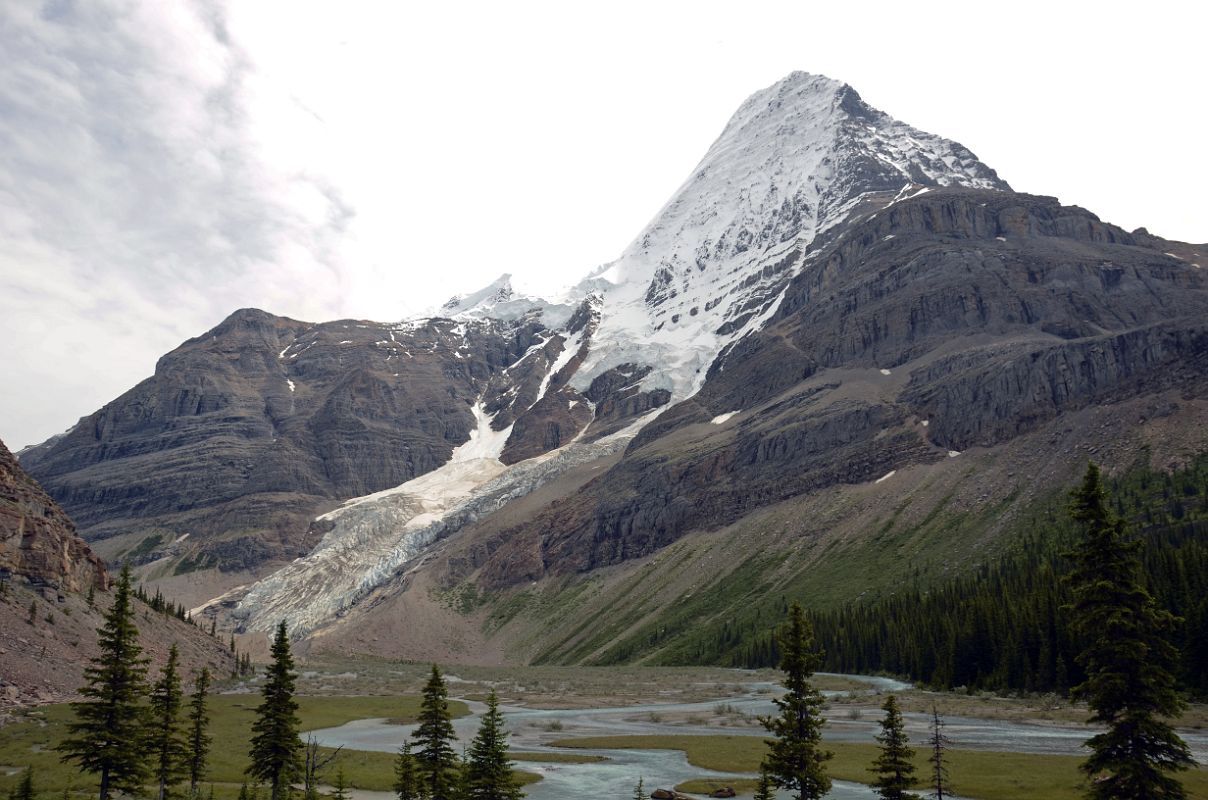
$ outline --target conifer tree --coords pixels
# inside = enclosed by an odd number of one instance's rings
[[[422,797],[416,765],[416,758],[412,755],[410,743],[405,743],[400,749],[395,764],[395,778],[393,788],[398,800],[418,800]]]
[[[262,689],[262,701],[256,712],[257,717],[252,727],[253,736],[249,755],[251,762],[246,773],[269,784],[271,800],[281,800],[289,795],[291,784],[301,770],[302,743],[299,737],[298,704],[294,698],[296,677],[286,626],[283,620],[278,626],[271,648],[271,661],[266,669],[265,682]]]
[[[761,765],[776,786],[795,791],[798,800],[817,800],[830,790],[832,780],[826,775],[824,765],[834,754],[821,748],[823,696],[809,680],[822,662],[822,654],[816,647],[812,628],[799,604],[793,603],[789,611],[789,621],[779,630],[780,668],[785,674],[783,683],[786,693],[774,701],[779,711],[777,715],[760,719],[762,724],[775,738],[767,741],[769,749]]]
[[[948,776],[946,752],[951,743],[950,739],[943,733],[945,724],[935,705],[933,707],[929,726],[930,734],[927,743],[930,752],[928,758],[931,769],[931,775],[932,797],[936,800],[942,800],[951,794],[948,784]]]
[[[110,800],[112,792],[137,793],[147,775],[145,752],[147,709],[141,702],[147,691],[146,677],[147,661],[141,654],[131,601],[131,582],[129,566],[125,565],[115,587],[113,602],[98,633],[99,654],[85,670],[86,685],[79,690],[86,700],[72,704],[76,719],[68,727],[68,735],[58,747],[66,760],[77,762],[82,770],[98,774],[100,779],[99,800]]]
[[[1081,486],[1073,493],[1071,515],[1082,528],[1082,537],[1073,555],[1074,566],[1068,578],[1073,591],[1072,624],[1085,645],[1076,660],[1086,673],[1086,680],[1071,690],[1075,697],[1086,700],[1092,712],[1089,722],[1107,727],[1086,742],[1092,753],[1080,768],[1091,779],[1087,797],[1097,800],[1181,800],[1187,796],[1182,784],[1169,773],[1186,769],[1194,763],[1186,744],[1163,718],[1176,716],[1185,706],[1176,689],[1173,671],[1179,655],[1169,640],[1177,619],[1159,607],[1139,581],[1138,544],[1126,541],[1126,525],[1111,512],[1098,467],[1090,463]]]
[[[508,733],[504,725],[496,694],[493,689],[486,700],[487,711],[481,718],[480,727],[468,753],[465,797],[469,800],[519,800],[523,794],[516,782],[508,752]]]
[[[878,796],[886,800],[917,800],[917,796],[908,792],[918,781],[914,775],[915,769],[912,759],[915,753],[908,745],[908,738],[904,730],[903,719],[895,697],[891,693],[882,706],[885,716],[880,722],[882,730],[876,737],[880,747],[880,752],[871,771],[878,775],[873,784]]]
[[[188,740],[189,744],[188,765],[188,772],[190,783],[190,795],[197,798],[199,791],[199,783],[206,776],[208,756],[212,738],[208,733],[209,718],[207,708],[207,703],[210,675],[208,668],[203,668],[198,676],[193,694],[190,699],[188,720],[189,724]]]
[[[338,768],[331,796],[331,800],[349,800],[349,794],[347,787],[343,765],[341,764]]]
[[[16,787],[10,795],[13,800],[34,800],[35,793],[32,766],[27,766],[23,773],[20,781]]]
[[[753,800],[775,800],[775,796],[773,784],[771,778],[766,770],[761,768],[760,775],[753,798]]]
[[[455,739],[447,698],[447,688],[438,667],[434,664],[428,681],[423,689],[419,723],[413,735],[417,749],[415,759],[423,794],[431,800],[453,800],[458,780],[458,761],[452,743]]]
[[[649,796],[644,789],[644,778],[639,776],[639,780],[634,789],[633,800],[649,800]]]
[[[187,755],[185,736],[181,729],[180,718],[184,697],[178,671],[179,653],[174,643],[169,650],[169,656],[160,678],[152,689],[150,700],[150,726],[148,732],[148,741],[153,763],[153,775],[158,784],[157,799],[164,800],[168,795],[169,787],[185,774]]]

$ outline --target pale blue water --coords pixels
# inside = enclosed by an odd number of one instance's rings
[[[721,734],[766,736],[762,727],[673,724],[661,720],[670,715],[711,714],[719,702],[752,716],[772,714],[772,683],[751,683],[745,696],[692,703],[651,704],[589,709],[555,710],[503,707],[513,749],[528,751],[556,750],[547,744],[552,740],[588,736],[648,734]],[[648,792],[656,788],[670,788],[685,780],[704,777],[733,778],[756,776],[714,772],[690,765],[682,751],[626,750],[574,750],[578,753],[602,755],[609,761],[589,764],[545,764],[525,761],[520,767],[543,775],[543,781],[525,788],[531,800],[568,800],[572,798],[630,799],[639,776]],[[945,716],[945,732],[957,748],[1029,753],[1079,755],[1090,732],[1085,727],[1036,725]],[[324,744],[363,750],[396,752],[411,734],[414,726],[391,725],[380,719],[365,719],[310,733]],[[878,731],[877,714],[865,714],[860,720],[838,716],[828,719],[823,740],[838,742],[871,742]],[[838,800],[870,800],[876,794],[863,784],[836,781],[829,797]],[[471,714],[455,721],[453,726],[463,746],[468,745],[478,727],[482,704],[470,702]],[[890,679],[867,676],[846,676],[866,682],[870,693],[902,691],[910,685]],[[1198,762],[1208,761],[1208,734],[1182,732]],[[928,735],[925,715],[905,714],[907,730],[913,742],[920,742]],[[389,793],[358,792],[355,800],[388,800]]]

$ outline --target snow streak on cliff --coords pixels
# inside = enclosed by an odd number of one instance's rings
[[[315,551],[251,588],[235,613],[247,628],[267,630],[286,617],[296,633],[314,630],[406,567],[433,542],[539,486],[569,466],[616,451],[657,411],[625,394],[641,414],[624,432],[592,441],[591,429],[569,414],[581,406],[597,414],[598,379],[637,374],[641,391],[667,390],[673,403],[698,391],[712,362],[726,346],[769,320],[816,237],[842,222],[860,203],[878,199],[883,206],[905,192],[950,185],[1006,190],[1010,187],[962,145],[907,126],[866,105],[851,87],[822,76],[794,73],[745,101],[686,182],[617,260],[594,271],[566,297],[546,300],[515,295],[508,274],[478,292],[454,297],[435,315],[460,320],[541,320],[549,335],[533,353],[558,336],[563,348],[550,356],[533,401],[493,426],[483,398],[474,409],[478,429],[444,466],[394,489],[353,500],[318,521],[331,527]],[[575,439],[507,468],[499,459],[513,428],[536,429],[521,415],[543,409],[539,424],[578,430]],[[504,398],[521,396],[523,386],[491,385]],[[547,391],[558,391],[557,403],[546,398]]]

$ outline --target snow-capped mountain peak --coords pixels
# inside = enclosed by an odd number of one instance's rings
[[[314,553],[251,589],[236,614],[244,626],[269,630],[284,616],[303,629],[319,626],[390,579],[437,539],[579,463],[614,452],[671,403],[689,397],[702,386],[711,364],[725,346],[762,327],[775,313],[791,279],[804,264],[812,241],[866,202],[888,205],[909,188],[955,185],[1001,190],[1010,188],[963,146],[905,125],[868,106],[850,86],[825,77],[796,72],[745,100],[684,184],[616,261],[595,270],[564,298],[554,301],[517,294],[507,273],[477,292],[452,298],[433,315],[458,321],[441,329],[460,337],[477,324],[524,331],[524,349],[480,386],[474,409],[476,431],[448,462],[402,486],[353,501],[326,521],[333,524]],[[461,360],[464,347],[433,348]]]
[[[511,273],[505,273],[484,288],[470,294],[453,296],[441,306],[441,312],[450,316],[468,312],[477,308],[489,308],[512,299],[514,292],[511,282]]]
[[[849,85],[823,76],[797,71],[745,100],[681,188],[616,261],[595,272],[580,286],[604,291],[605,301],[596,349],[574,382],[583,385],[605,369],[627,361],[660,366],[646,378],[645,386],[667,388],[677,400],[694,393],[714,357],[727,344],[770,318],[780,293],[808,245],[821,232],[841,221],[861,199],[878,192],[895,194],[909,185],[1010,189],[1005,182],[960,144],[917,130],[867,105]]]
[[[531,314],[539,316],[544,324],[552,329],[564,325],[574,311],[575,303],[557,300],[550,300],[517,292],[513,286],[511,273],[505,273],[482,289],[469,294],[456,295],[444,303],[439,309],[426,313],[422,317],[443,317],[461,320],[490,319],[505,321],[516,320]]]

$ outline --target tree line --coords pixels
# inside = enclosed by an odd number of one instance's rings
[[[85,670],[86,684],[79,690],[85,700],[72,704],[76,719],[69,725],[67,737],[58,745],[64,759],[99,777],[99,800],[108,800],[114,792],[137,794],[148,781],[156,783],[158,800],[167,798],[170,788],[187,777],[190,796],[196,797],[206,770],[209,747],[207,700],[211,677],[204,667],[194,678],[194,689],[187,701],[182,686],[177,645],[172,644],[166,664],[154,684],[147,683],[148,664],[138,640],[129,566],[124,567],[115,586],[113,602],[98,633],[99,654]]]
[[[1071,695],[1088,703],[1090,722],[1102,729],[1086,741],[1091,754],[1081,766],[1088,779],[1087,797],[1097,800],[1132,798],[1182,800],[1186,795],[1175,774],[1193,764],[1187,747],[1166,721],[1186,707],[1175,678],[1184,654],[1175,645],[1180,619],[1145,587],[1146,544],[1132,536],[1119,497],[1113,502],[1094,463],[1090,465],[1068,508],[1072,536],[1058,553],[1065,570],[1051,581],[1065,594],[1051,597],[1052,624],[1065,631],[1073,645],[1066,673]],[[64,758],[99,777],[99,800],[110,800],[113,793],[140,794],[148,782],[155,784],[157,800],[167,800],[187,776],[190,796],[197,798],[209,751],[207,700],[210,676],[202,669],[186,702],[175,645],[156,682],[148,684],[148,663],[138,642],[129,568],[123,569],[98,637],[99,654],[91,663],[67,738],[59,746]],[[396,757],[394,789],[399,800],[517,800],[522,796],[507,751],[507,735],[493,690],[478,731],[464,757],[458,758],[445,681],[434,664],[423,692],[418,728]],[[761,720],[771,735],[761,769],[758,799],[770,800],[773,786],[793,791],[800,800],[823,797],[831,787],[825,764],[833,756],[821,747],[823,697],[809,679],[827,662],[811,617],[795,602],[788,610],[788,622],[775,633],[774,648],[786,692],[775,701],[778,713]],[[272,800],[289,800],[301,780],[307,800],[318,797],[318,765],[300,739],[295,670],[284,620],[275,635],[249,744],[248,784],[240,792],[241,800],[251,800],[265,784]],[[886,700],[874,783],[880,797],[905,800],[918,782],[894,697]],[[947,791],[944,753],[948,746],[939,712],[934,710],[929,748],[933,791],[942,799]],[[33,797],[33,774],[27,770],[16,791]],[[335,800],[348,800],[342,768],[336,777]],[[644,794],[640,781],[634,797]]]
[[[207,705],[212,678],[207,668],[194,675],[192,693],[185,695],[176,644],[155,681],[149,682],[148,664],[139,641],[133,600],[147,598],[141,589],[132,588],[128,565],[115,583],[113,601],[98,632],[98,655],[85,670],[84,700],[73,704],[74,718],[58,748],[63,759],[98,777],[100,800],[111,800],[115,793],[139,796],[150,783],[158,800],[176,797],[187,780],[187,796],[196,799],[206,775],[211,743]],[[463,758],[457,755],[446,684],[435,664],[424,691],[415,739],[403,746],[396,759],[394,789],[399,800],[518,800],[523,796],[508,754],[508,734],[493,690],[478,732]],[[284,620],[275,633],[248,744],[249,764],[239,800],[256,800],[263,786],[271,800],[286,800],[300,792],[308,800],[317,800],[322,772],[340,753],[321,756],[318,741],[300,741],[295,666]],[[12,800],[34,800],[33,771],[28,768],[12,794]],[[348,783],[342,766],[338,766],[332,796],[336,800],[348,800]],[[181,617],[180,607],[167,602],[158,593],[149,601],[155,610]],[[239,673],[250,668],[250,656],[237,654],[231,639]]]
[[[853,603],[835,610],[810,613],[811,621],[826,652],[824,670],[861,673],[882,672],[905,676],[934,687],[1067,693],[1087,677],[1075,659],[1083,645],[1061,610],[1073,602],[1072,587],[1061,579],[1072,567],[1070,552],[1078,537],[1075,521],[1059,507],[1049,507],[1035,517],[1034,526],[1011,551],[967,574],[932,585],[908,587],[870,602]],[[1185,468],[1166,475],[1138,469],[1110,483],[1113,514],[1133,525],[1126,538],[1136,542],[1145,586],[1161,606],[1181,619],[1170,639],[1179,652],[1175,671],[1181,686],[1195,698],[1208,698],[1208,457],[1201,457]],[[773,666],[779,659],[775,637],[724,627],[715,642],[730,664],[748,667]]]
[[[822,732],[826,722],[823,713],[824,697],[810,679],[823,663],[824,651],[819,648],[809,617],[798,603],[789,608],[787,622],[774,632],[781,653],[779,667],[785,674],[783,682],[784,694],[773,701],[778,713],[759,720],[772,737],[766,741],[768,748],[761,764],[754,800],[775,800],[774,788],[791,790],[798,800],[817,800],[831,791],[832,783],[825,766],[834,754],[822,747]],[[871,785],[882,800],[921,800],[912,790],[923,783],[931,790],[931,796],[940,800],[951,794],[948,775],[948,752],[952,743],[944,731],[945,723],[937,708],[933,706],[929,723],[927,774],[920,777],[914,762],[915,750],[910,747],[901,711],[895,696],[890,693],[882,706],[885,715],[880,721],[880,731],[875,737],[878,747],[877,756],[870,765]],[[641,785],[639,781],[634,800],[640,800]]]
[[[1072,659],[1082,677],[1069,691],[1086,703],[1097,731],[1085,743],[1090,755],[1079,765],[1086,778],[1085,795],[1090,800],[1183,800],[1188,796],[1176,774],[1194,765],[1189,749],[1167,721],[1187,707],[1174,677],[1180,656],[1172,641],[1177,620],[1142,584],[1141,544],[1128,536],[1128,522],[1115,512],[1096,465],[1090,464],[1081,485],[1072,493],[1069,516],[1079,535],[1065,554],[1069,567],[1059,580],[1069,595],[1058,614],[1079,646]],[[824,765],[834,755],[822,747],[823,697],[809,679],[825,661],[809,617],[796,602],[789,609],[789,621],[775,634],[785,694],[774,702],[779,713],[761,720],[770,735],[756,798],[771,800],[770,786],[791,790],[798,800],[817,800],[832,788]],[[884,706],[879,754],[871,768],[877,795],[885,800],[915,800],[911,790],[919,783],[895,698],[889,697]],[[941,799],[949,794],[945,756],[949,745],[938,710],[934,710],[928,747],[932,796]]]

